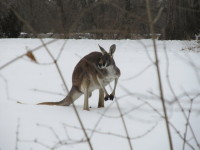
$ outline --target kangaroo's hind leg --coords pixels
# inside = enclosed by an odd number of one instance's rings
[[[90,93],[89,92],[89,87],[90,81],[88,80],[85,81],[84,90],[84,101],[83,110],[88,110],[89,112],[89,99],[88,101]]]
[[[104,93],[103,89],[100,88],[99,91],[99,97],[98,108],[104,107]]]

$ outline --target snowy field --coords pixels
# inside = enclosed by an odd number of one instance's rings
[[[169,145],[165,122],[161,115],[163,115],[163,111],[161,103],[159,99],[159,91],[156,70],[154,63],[154,54],[151,40],[56,40],[46,46],[56,59],[59,55],[58,63],[68,87],[71,88],[71,77],[73,69],[80,58],[93,51],[99,51],[98,44],[108,50],[111,44],[116,44],[117,47],[114,56],[117,66],[121,69],[121,75],[116,92],[117,99],[114,100],[105,102],[105,108],[97,109],[98,97],[98,91],[93,92],[92,96],[89,101],[90,111],[85,111],[82,109],[83,101],[83,96],[78,99],[75,104],[81,119],[88,135],[91,139],[92,146],[94,150],[126,150],[130,149],[123,123],[116,102],[117,100],[120,106],[131,141],[131,144],[134,150],[169,150]],[[66,150],[88,150],[89,147],[74,111],[72,106],[67,107],[57,106],[39,106],[34,104],[46,101],[58,101],[64,98],[67,93],[64,87],[61,79],[51,58],[43,47],[33,52],[38,63],[37,64],[32,61],[26,56],[19,59],[0,70],[0,150],[46,150],[51,149]],[[174,149],[179,150],[200,149],[197,145],[200,139],[200,54],[198,49],[188,50],[181,50],[195,46],[196,41],[156,41],[157,45],[159,60],[161,67],[161,74],[166,104],[170,122],[170,126]],[[40,39],[0,39],[0,67],[17,57],[41,45]],[[187,121],[187,117],[193,130],[186,125]],[[181,110],[180,105],[184,108],[186,119]],[[44,39],[45,43],[54,39]],[[17,101],[23,102],[27,104],[18,104]],[[183,140],[186,132],[186,142]],[[107,88],[110,93],[110,87]]]

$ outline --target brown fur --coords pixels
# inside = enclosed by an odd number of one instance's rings
[[[115,94],[115,91],[118,79],[120,75],[120,71],[115,64],[112,54],[113,54],[115,49],[115,45],[110,46],[110,53],[107,53],[101,46],[100,48],[102,52],[93,52],[87,55],[80,60],[76,66],[73,72],[72,77],[72,87],[70,91],[66,97],[62,100],[58,102],[47,102],[39,103],[39,105],[53,105],[68,106],[71,104],[83,94],[84,94],[84,104],[83,109],[85,110],[89,110],[89,104],[88,99],[91,94],[95,89],[99,89],[99,100],[98,107],[104,107],[104,93],[105,95],[105,99],[113,99]],[[108,84],[115,79],[115,86],[113,91],[110,96],[104,87]],[[99,68],[98,65],[102,65],[101,62],[109,63],[109,66],[104,68]]]

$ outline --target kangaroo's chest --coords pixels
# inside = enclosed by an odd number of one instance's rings
[[[113,81],[114,79],[118,78],[118,74],[116,68],[115,68],[112,66],[111,66],[107,68],[106,71],[105,75],[104,76],[103,81],[104,85],[106,85]]]
[[[102,83],[104,87],[105,86],[107,85],[114,80],[119,77],[120,73],[118,68],[111,66],[112,67],[107,67],[106,70],[101,71],[101,69],[98,73],[100,77],[101,81],[101,85]],[[93,91],[93,90],[101,88],[101,86],[99,82],[96,78],[97,77],[90,76],[90,79],[91,83],[90,81],[89,91]]]

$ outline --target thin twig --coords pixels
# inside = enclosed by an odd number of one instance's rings
[[[19,139],[19,134],[20,122],[20,118],[18,118],[17,123],[16,136],[15,146],[15,150],[18,150],[19,149],[18,146],[20,140]]]
[[[37,126],[46,128],[50,130],[58,141],[59,142],[61,142],[61,140],[55,130],[50,126],[42,124],[37,123]]]
[[[4,64],[5,65],[0,66],[0,70],[2,70],[6,68],[8,66],[12,64],[22,58],[27,55],[27,51],[26,53],[22,54],[19,56],[11,60]],[[36,51],[41,49],[42,47],[43,49],[43,45],[41,45],[34,48],[35,49],[30,50],[32,53]],[[48,45],[53,43],[57,41],[59,39],[55,39],[51,40],[45,43],[45,45]]]
[[[47,52],[54,62],[57,70],[62,81],[64,85],[66,90],[68,91],[66,92],[69,92],[68,88],[63,76],[59,66],[56,59],[54,57],[51,53],[47,47],[47,46],[41,38],[40,39],[40,40],[43,45],[43,46]],[[72,103],[73,108],[79,122],[82,128],[84,134],[86,138],[88,144],[91,150],[93,150],[93,148],[90,140],[85,130],[85,128],[81,120],[80,116],[74,103]],[[27,27],[33,34],[37,35],[34,29],[28,24],[26,20],[24,20],[13,8],[12,10],[13,12],[21,22],[23,22]]]
[[[154,64],[151,64],[147,66],[139,72],[137,73],[133,76],[126,79],[124,79],[124,81],[131,80],[136,78],[142,74]]]
[[[156,42],[155,39],[155,35],[153,22],[152,18],[150,5],[149,0],[146,0],[146,4],[147,14],[148,16],[150,29],[153,43],[154,51],[155,61],[155,65],[156,67],[158,80],[160,93],[160,101],[161,99],[164,114],[166,127],[168,135],[168,138],[170,150],[173,150],[173,146],[171,134],[170,127],[169,127],[167,111],[166,109],[164,96],[163,91],[161,76],[159,62],[158,58]]]
[[[138,100],[145,102],[146,102],[147,106],[148,106],[157,114],[162,118],[165,119],[165,116],[162,115],[159,110],[158,110],[154,107],[147,101],[144,100],[140,97],[138,97]],[[172,127],[182,140],[184,139],[182,135],[179,133],[181,132],[177,130],[179,129],[175,129],[177,128],[169,121],[168,122],[171,127]],[[191,149],[195,150],[195,148],[190,144],[188,140],[187,139],[186,143]],[[130,94],[132,93],[126,88],[122,86],[121,86],[124,91]]]
[[[190,117],[193,104],[194,100],[195,99],[190,98],[188,94],[186,93],[187,96],[190,100],[190,105],[187,118],[186,123],[185,127],[186,125],[184,135],[183,146],[183,150],[185,150],[186,139],[188,130],[189,122]]]
[[[39,92],[49,94],[57,95],[61,96],[65,96],[65,94],[51,91],[44,90],[38,89],[30,89],[35,92]]]
[[[123,116],[123,114],[121,110],[120,106],[118,102],[117,98],[116,96],[115,100],[117,107],[121,117],[120,117],[122,121],[126,135],[126,137],[128,141],[130,149],[133,150],[132,144],[130,138],[127,126]]]
[[[71,136],[70,138],[67,128],[64,123],[62,125],[66,135],[67,139],[71,140]]]
[[[65,141],[61,141],[61,143],[57,143],[50,149],[52,150],[57,149],[62,146],[72,145],[77,144],[84,143],[88,141],[86,140],[80,139],[82,140],[79,140],[71,142]]]
[[[123,117],[124,116],[130,113],[139,109],[145,105],[147,103],[143,103],[139,105],[135,107],[134,107],[131,109],[123,113],[122,114]],[[121,115],[114,116],[104,115],[103,113],[104,117],[111,118],[120,118],[121,116]]]
[[[158,12],[156,17],[154,18],[153,23],[154,24],[158,21],[161,16],[162,13],[164,9],[164,7],[161,7]]]
[[[181,104],[179,99],[174,90],[172,84],[170,80],[169,71],[169,58],[167,52],[165,42],[164,45],[164,49],[166,61],[166,77],[169,88],[174,97],[174,101],[178,104],[179,108],[180,108],[185,119],[187,120],[188,117],[187,116],[184,110],[184,109]],[[189,119],[188,121],[188,125],[192,134],[193,137],[199,149],[200,149],[200,145],[198,141],[191,125]],[[200,94],[198,94],[194,97],[198,97]]]
[[[32,142],[38,144],[39,144],[39,145],[44,147],[48,149],[52,149],[51,148],[49,145],[45,144],[42,142],[36,139]]]
[[[120,134],[109,132],[102,131],[90,129],[85,129],[88,131],[94,132],[99,134],[113,136],[125,139],[127,139],[127,136],[125,136]],[[152,129],[156,129],[155,128],[158,124],[158,122],[156,122],[155,125],[154,125],[149,129],[140,135],[134,137],[130,137],[130,140],[135,140],[141,138],[145,136],[151,132],[154,130]],[[80,129],[82,128],[74,126],[67,124],[64,123],[65,126],[68,127],[73,128],[78,130],[82,130]]]

